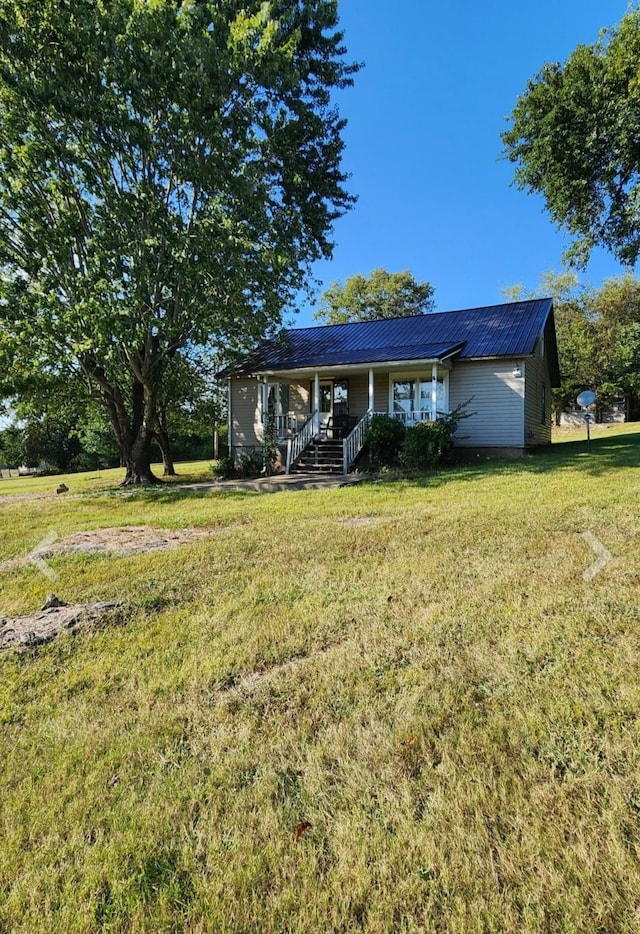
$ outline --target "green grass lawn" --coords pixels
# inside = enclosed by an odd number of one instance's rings
[[[61,483],[67,485],[71,493],[82,493],[110,489],[121,485],[124,475],[124,468],[111,468],[83,473],[77,473],[57,475],[17,477],[17,471],[13,470],[9,473],[5,470],[0,478],[0,503],[4,495],[22,495],[32,493],[54,492]],[[176,464],[178,475],[163,482],[176,484],[214,479],[211,468],[213,462],[209,460]],[[152,468],[157,477],[162,477],[162,464],[154,464]]]
[[[420,480],[291,493],[120,490],[114,477],[72,476],[66,484],[83,495],[0,499],[0,563],[27,552],[46,536],[114,526],[216,527],[220,534],[178,550],[133,556],[61,555],[49,560],[59,579],[53,584],[31,564],[0,575],[0,614],[33,613],[51,589],[68,602],[121,599],[125,606],[75,638],[66,635],[37,650],[0,654],[0,931],[49,932],[519,932],[640,931],[640,433],[635,425],[599,432],[589,456],[582,441],[568,440],[524,461],[472,463]],[[588,583],[582,575],[596,558],[582,533],[594,534],[615,559]],[[0,482],[0,494],[55,489],[60,477]]]

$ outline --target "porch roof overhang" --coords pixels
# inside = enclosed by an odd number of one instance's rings
[[[374,362],[363,364],[339,364],[319,366],[312,366],[288,369],[265,369],[251,374],[258,378],[266,378],[275,377],[289,379],[312,377],[317,373],[321,377],[330,377],[361,373],[367,373],[370,369],[377,372],[412,370],[422,367],[431,369],[433,363],[447,370],[452,370],[452,363],[450,358],[433,357],[410,360]]]
[[[247,359],[245,366],[235,369],[231,375],[240,376],[305,376],[317,373],[326,375],[338,373],[365,372],[369,369],[380,370],[396,370],[437,364],[451,369],[451,359],[464,348],[464,340],[453,343],[434,343],[421,346],[382,348],[376,351],[351,352],[346,359],[341,353],[330,349],[311,355],[306,359],[291,361],[282,360],[277,362],[255,361],[252,366]]]

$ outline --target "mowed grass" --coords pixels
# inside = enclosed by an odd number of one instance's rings
[[[264,495],[249,492],[99,491],[76,498],[8,499],[1,507],[0,561],[26,552],[49,533],[142,524],[167,528],[214,527],[219,534],[176,551],[133,556],[66,555],[49,560],[59,579],[53,584],[31,565],[0,575],[0,612],[10,616],[34,611],[50,589],[69,602],[119,598],[125,606],[91,629],[32,651],[0,655],[0,927],[1,931],[390,932],[636,931],[640,929],[640,433],[623,427],[598,436],[589,457],[582,442],[566,442],[524,461],[469,464],[426,479],[328,490]],[[591,531],[615,559],[588,583],[582,575],[596,557],[582,533]]]
[[[100,469],[83,473],[59,474],[42,476],[34,475],[19,477],[15,469],[8,470],[4,467],[0,481],[0,503],[3,496],[12,496],[39,493],[52,493],[63,482],[71,493],[83,493],[111,489],[121,485],[125,472],[123,468]],[[211,468],[213,460],[180,463],[175,466],[179,476],[166,479],[165,483],[174,484],[187,483],[214,479]],[[153,464],[152,469],[157,477],[162,477],[162,464]]]

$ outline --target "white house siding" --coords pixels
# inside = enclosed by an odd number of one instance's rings
[[[349,375],[349,414],[356,417],[364,415],[367,411],[369,406],[368,393],[368,373],[358,373]]]
[[[376,371],[374,374],[374,412],[387,412],[389,407],[389,376],[388,372],[382,372]]]
[[[368,383],[368,372],[358,373],[349,373],[343,377],[337,370],[331,379],[347,379],[349,384],[349,414],[358,417],[364,415],[369,408]],[[300,423],[311,412],[312,381],[303,381],[298,384],[292,382],[290,386],[289,405],[290,411],[295,413]],[[374,407],[376,411],[387,411],[388,405],[388,373],[375,372],[374,377]]]
[[[525,446],[530,447],[551,443],[552,394],[547,361],[543,356],[544,348],[544,341],[539,341],[534,355],[525,361]]]
[[[310,411],[310,387],[308,383],[302,384],[291,383],[289,390],[289,411],[295,414],[299,424],[303,423]]]
[[[473,397],[466,411],[475,413],[461,422],[455,440],[456,446],[520,449],[524,447],[524,402],[525,376],[517,377],[512,374],[516,361],[465,361],[456,364],[450,374],[449,385],[449,400],[451,409]]]
[[[231,415],[230,420],[231,436],[229,440],[230,448],[238,455],[249,453],[262,445],[262,429],[258,401],[260,387],[256,379],[231,379]]]

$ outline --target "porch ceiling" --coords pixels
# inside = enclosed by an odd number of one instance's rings
[[[446,359],[439,357],[420,358],[421,359],[374,362],[363,364],[341,364],[309,366],[292,369],[267,369],[256,371],[254,375],[260,378],[273,377],[292,380],[302,378],[313,378],[316,372],[322,377],[326,378],[360,373],[365,374],[371,369],[377,373],[384,372],[414,370],[430,368],[434,364],[448,370],[452,370],[452,363],[450,358]]]

